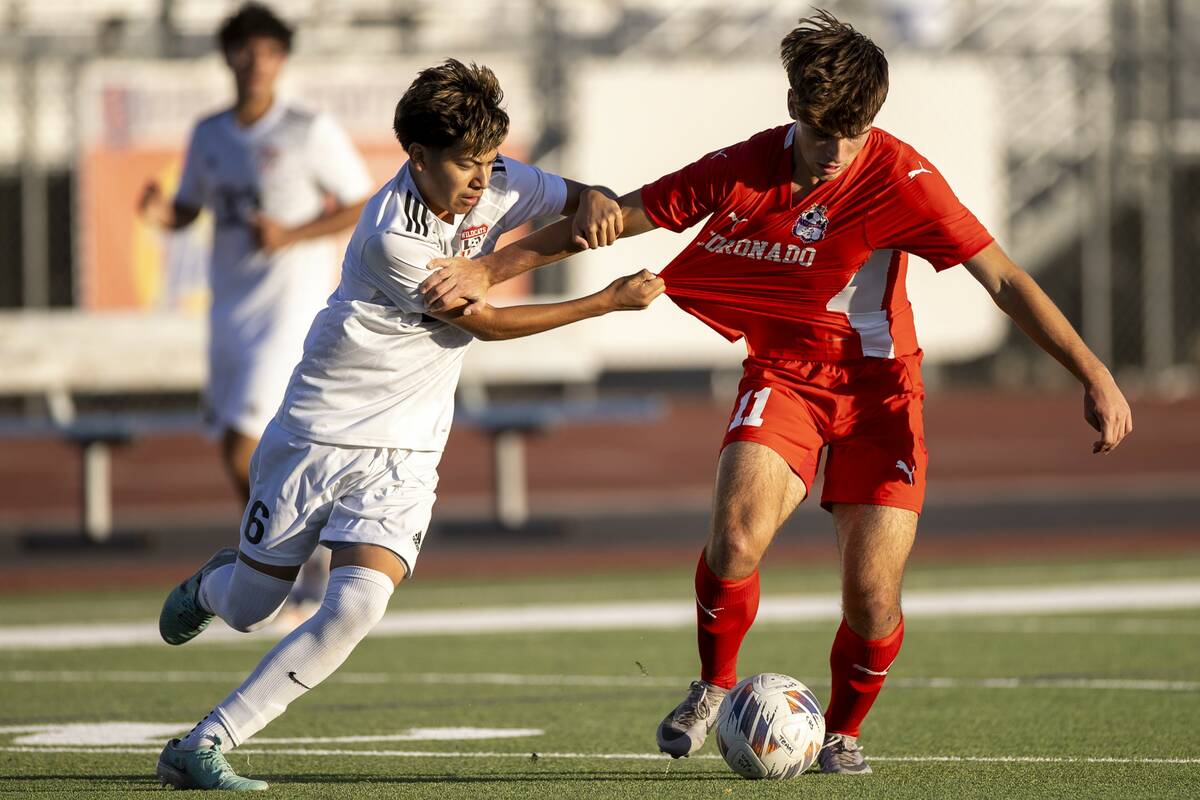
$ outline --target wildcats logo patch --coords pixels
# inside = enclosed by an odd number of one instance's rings
[[[489,225],[476,225],[464,229],[460,231],[459,236],[462,243],[462,250],[463,254],[469,254],[481,246],[486,236],[489,229]]]
[[[823,238],[830,222],[826,216],[827,206],[814,205],[800,214],[793,227],[792,234],[803,241],[808,243],[815,242]]]

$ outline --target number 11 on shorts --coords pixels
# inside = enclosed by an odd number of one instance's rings
[[[728,431],[742,425],[757,427],[762,426],[763,422],[762,414],[772,389],[768,387],[756,392],[752,389],[747,391],[741,396],[737,410],[732,421],[729,426]],[[746,411],[753,395],[754,403],[747,415]]]

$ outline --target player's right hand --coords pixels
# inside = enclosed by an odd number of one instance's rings
[[[170,207],[157,181],[151,180],[144,187],[138,199],[137,206],[137,213],[144,220],[153,224],[164,226],[167,224]]]
[[[606,289],[615,310],[638,310],[646,308],[660,295],[665,291],[665,282],[655,274],[647,270],[643,270],[635,274],[619,278],[611,283]]]
[[[454,257],[429,261],[429,268],[436,271],[423,281],[420,287],[427,310],[433,313],[444,313],[459,306],[464,299],[467,303],[461,314],[468,316],[483,311],[486,307],[486,295],[491,283],[490,276],[485,266],[466,258]]]
[[[598,187],[589,187],[583,191],[572,224],[572,242],[581,249],[594,249],[611,245],[620,237],[624,230],[623,214],[619,203],[611,191]]]
[[[1126,436],[1133,431],[1132,413],[1128,402],[1112,377],[1106,374],[1101,380],[1086,385],[1084,396],[1084,419],[1101,435],[1101,439],[1093,443],[1093,454],[1107,454],[1117,447]]]

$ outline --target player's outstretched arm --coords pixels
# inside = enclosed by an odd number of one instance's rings
[[[1087,422],[1102,435],[1093,445],[1093,453],[1109,453],[1133,430],[1131,409],[1108,369],[1092,352],[1053,302],[1027,273],[1012,261],[994,241],[965,263],[968,270],[988,291],[997,305],[1040,347],[1070,371],[1084,385],[1084,415]]]
[[[615,311],[644,309],[665,290],[663,279],[645,269],[637,273],[617,279],[604,289],[591,295],[565,302],[496,308],[485,304],[481,310],[470,316],[463,315],[463,307],[447,312],[432,313],[435,317],[452,323],[473,334],[476,338],[488,341],[523,337]]]
[[[522,238],[491,254],[476,259],[454,258],[431,260],[430,267],[436,270],[420,287],[430,312],[443,312],[465,302],[462,315],[469,316],[482,310],[487,290],[492,286],[535,268],[557,262],[583,249],[576,240],[577,218],[564,218]],[[644,211],[639,189],[618,199],[621,213],[620,237],[624,238],[652,230],[655,226]]]

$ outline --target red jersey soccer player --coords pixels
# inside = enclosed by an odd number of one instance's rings
[[[659,749],[679,758],[702,746],[727,690],[736,682],[736,655],[758,609],[758,563],[780,525],[809,492],[822,448],[827,452],[821,505],[832,513],[841,558],[843,619],[833,642],[826,742],[818,759],[823,771],[853,775],[871,772],[856,739],[904,639],[899,587],[924,497],[927,456],[923,436],[920,356],[905,286],[907,252],[928,259],[938,271],[963,263],[1009,317],[1083,383],[1085,419],[1102,434],[1093,452],[1109,452],[1132,430],[1130,409],[1112,377],[1033,280],[1007,257],[975,217],[960,204],[934,165],[906,144],[871,125],[887,93],[887,64],[881,49],[855,30],[822,11],[784,37],[781,54],[789,79],[788,109],[794,121],[713,153],[622,198],[623,230],[599,227],[588,236],[591,247],[660,226],[677,232],[707,218],[699,236],[661,272],[672,300],[730,339],[745,338],[749,356],[721,451],[711,534],[697,566],[696,585],[700,678],[658,728]],[[480,298],[489,283],[565,256],[571,249],[569,225],[559,222],[467,267],[456,261],[427,281],[427,299]]]

